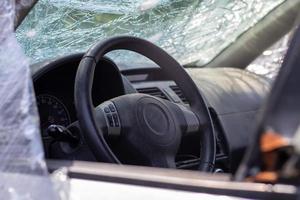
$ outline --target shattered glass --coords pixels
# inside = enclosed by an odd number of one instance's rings
[[[281,39],[273,45],[268,49],[266,50],[247,67],[247,70],[251,71],[257,74],[273,79],[275,78],[279,70],[284,58],[285,54],[287,51],[291,37],[292,34],[287,34]]]
[[[85,51],[95,42],[111,36],[122,35],[129,35],[141,37],[150,40],[164,49],[174,57],[182,64],[187,64],[195,62],[202,65],[210,61],[219,53],[238,38],[241,34],[255,24],[273,9],[285,0],[179,0],[40,0],[35,7],[19,28],[17,32],[17,38],[21,43],[27,55],[32,58],[33,63],[44,60],[66,55],[72,53]],[[133,54],[124,54],[123,52],[109,55],[118,62],[122,61],[127,63],[138,62],[141,58],[137,57]]]
[[[14,31],[14,23],[15,13],[22,6],[26,6],[31,4],[31,0],[16,0],[17,4],[12,0],[1,0],[0,5],[0,99],[0,178],[0,189],[1,199],[40,199],[41,195],[45,199],[57,199],[52,190],[52,184],[47,172],[40,135],[39,126],[39,120],[32,83],[31,75],[29,67],[29,60],[24,54],[16,39]]]

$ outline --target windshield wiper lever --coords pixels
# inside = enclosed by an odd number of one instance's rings
[[[79,142],[79,138],[68,129],[66,127],[59,125],[51,125],[47,128],[47,132],[49,136],[50,136],[57,141],[66,142],[70,142],[74,144],[78,144]]]

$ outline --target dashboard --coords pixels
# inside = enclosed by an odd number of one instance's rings
[[[249,131],[251,126],[254,122],[254,117],[259,109],[260,103],[263,99],[263,94],[267,92],[267,87],[261,87],[262,84],[267,86],[267,83],[259,79],[255,83],[256,77],[237,70],[201,70],[201,75],[197,75],[198,70],[188,71],[196,83],[206,99],[212,119],[216,136],[217,151],[216,160],[216,171],[221,172],[225,172],[234,171],[238,165],[251,135]],[[58,144],[53,145],[47,133],[47,129],[51,124],[60,125],[66,127],[77,121],[76,111],[74,103],[74,85],[77,69],[83,54],[74,54],[51,62],[40,63],[31,67],[33,74],[34,86],[40,118],[40,122],[46,155],[47,158],[94,161],[95,159],[91,152],[84,142],[81,144],[81,148],[71,150]],[[174,82],[160,72],[160,68],[156,66],[146,68],[137,66],[133,69],[122,70],[120,74],[119,69],[124,69],[121,63],[116,64],[108,58],[103,58],[97,65],[93,82],[92,95],[92,99],[95,107],[105,101],[121,95],[139,92],[151,95],[186,106],[190,105],[180,89]],[[196,169],[200,159],[200,134],[191,134],[183,138],[180,149],[176,158],[176,162],[177,168],[188,169]],[[244,87],[239,87],[239,82],[244,83],[248,78],[250,83],[249,88]],[[262,89],[257,89],[254,94],[253,87]],[[242,81],[240,76],[244,76]],[[234,91],[233,88],[239,88]]]

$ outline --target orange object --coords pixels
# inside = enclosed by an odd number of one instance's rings
[[[260,147],[262,152],[264,153],[276,150],[277,149],[289,146],[290,144],[289,140],[277,133],[272,131],[266,131],[266,132],[262,134],[262,136],[260,140]]]
[[[278,174],[276,172],[270,171],[263,171],[265,172],[261,172],[257,174],[254,178],[255,181],[257,182],[272,183],[276,183],[276,182],[278,178]]]

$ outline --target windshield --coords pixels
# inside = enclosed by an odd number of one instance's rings
[[[196,62],[200,66],[206,64],[240,36],[244,32],[254,25],[284,0],[250,0],[246,1],[242,0],[39,0],[37,4],[23,22],[17,31],[17,38],[24,48],[27,55],[31,58],[33,63],[66,55],[77,52],[84,52],[95,42],[111,36],[122,35],[129,35],[141,37],[151,41],[163,48],[182,64],[188,64]],[[116,61],[129,63],[141,62],[140,56],[138,59],[134,54],[126,54],[126,60],[124,52],[111,54]]]

